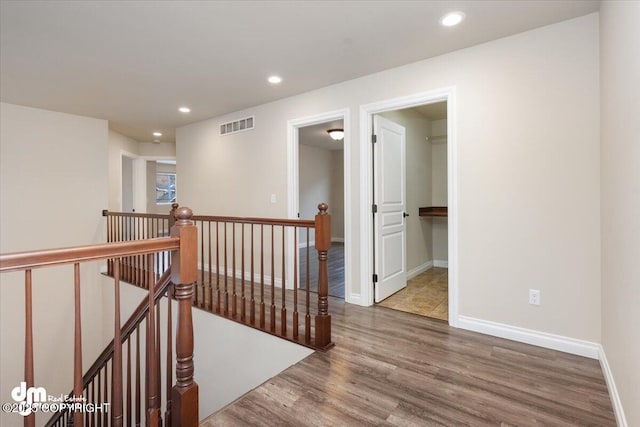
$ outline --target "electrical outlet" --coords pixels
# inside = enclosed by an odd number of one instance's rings
[[[270,202],[272,203],[276,203],[277,199],[276,198],[276,194],[271,194],[270,198]]]
[[[529,289],[529,304],[539,306],[540,304],[540,291],[535,289]]]

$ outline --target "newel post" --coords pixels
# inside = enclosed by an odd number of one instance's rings
[[[174,284],[174,296],[178,306],[178,313],[176,339],[176,383],[172,390],[172,427],[194,427],[198,425],[198,386],[193,380],[194,369],[193,358],[194,343],[192,313],[192,301],[194,290],[194,284],[197,279],[197,229],[192,219],[192,210],[186,207],[180,207],[175,212],[175,223],[171,230],[171,237],[180,237],[180,249],[172,252],[171,279]]]
[[[319,212],[315,217],[315,246],[318,253],[319,266],[318,285],[318,313],[315,318],[315,347],[322,349],[326,349],[332,346],[331,335],[331,317],[328,313],[328,269],[327,264],[328,254],[331,244],[331,220],[330,216],[327,212],[328,206],[325,202],[318,205]]]

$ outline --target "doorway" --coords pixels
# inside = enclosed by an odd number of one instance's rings
[[[329,205],[331,217],[331,251],[328,261],[328,280],[329,284],[328,295],[344,299],[345,294],[344,223],[344,150],[343,142],[344,124],[342,119],[299,128],[298,149],[299,181],[299,219],[314,219],[318,211],[318,202],[325,202]],[[300,289],[306,289],[306,253],[307,247],[306,236],[300,236],[299,242],[300,278]],[[311,256],[309,262],[309,282],[311,291],[317,292],[317,283],[318,261],[316,256]],[[314,243],[314,230],[311,230],[310,245]],[[336,133],[342,131],[342,135]]]
[[[347,173],[350,157],[349,138],[350,134],[349,111],[345,109],[288,121],[288,208],[289,218],[313,219],[318,211],[318,202],[328,202],[332,226],[332,244],[328,257],[329,279],[329,295],[343,299],[350,303],[351,290],[350,275],[351,256],[350,247],[351,226],[350,215],[350,177]],[[301,276],[306,273],[306,236],[299,236],[297,244],[300,251],[299,284],[301,288],[306,286],[306,277]],[[317,271],[317,260],[312,249],[309,263],[311,290],[317,285],[317,278],[312,277]],[[335,129],[342,129],[342,138],[332,138],[328,131]],[[288,277],[293,277],[293,257],[288,256]],[[309,242],[313,250],[314,234],[309,237]],[[291,234],[289,248],[294,246],[293,238]]]
[[[378,137],[374,149],[374,203],[378,205],[377,213],[374,219],[374,246],[376,271],[378,278],[375,288],[375,300],[382,306],[441,320],[448,321],[447,201],[447,102],[435,103],[391,111],[374,115],[374,134]],[[389,244],[389,229],[395,230],[397,244]],[[393,275],[389,278],[388,266],[393,266]]]
[[[446,283],[443,300],[430,302],[431,308],[439,307],[439,313],[428,312],[432,316],[448,320],[450,325],[457,326],[457,254],[456,237],[457,223],[456,188],[455,87],[438,90],[361,106],[361,129],[370,129],[361,135],[361,187],[370,189],[361,195],[361,209],[372,213],[362,217],[360,245],[363,250],[360,275],[363,284],[363,299],[371,305],[385,300],[390,291],[398,295],[396,299],[409,303],[419,294],[434,294],[430,291],[411,289],[426,282],[439,282],[440,287]],[[385,165],[388,159],[380,152],[392,150],[403,144],[395,141],[385,148],[385,138],[392,134],[385,122],[395,123],[405,130],[406,156],[399,155],[399,159],[406,159],[406,165],[394,166]],[[385,242],[384,228],[394,224],[402,230],[403,237],[390,238]],[[380,209],[379,203],[395,205],[391,215],[379,215]],[[401,283],[382,289],[376,288],[390,278]],[[446,113],[445,117],[429,117],[429,109],[436,109]],[[418,196],[413,195],[419,187],[414,182],[422,183],[422,193]],[[387,181],[384,174],[397,177]],[[428,304],[422,303],[420,308],[426,309]],[[386,248],[387,254],[393,254],[391,259],[384,254]],[[421,125],[422,132],[416,131]],[[404,244],[397,243],[404,239]]]
[[[123,155],[121,157],[121,204],[123,212],[134,212],[134,160],[136,159]]]

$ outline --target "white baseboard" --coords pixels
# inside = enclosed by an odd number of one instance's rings
[[[617,424],[618,427],[628,427],[622,404],[615,384],[614,378],[603,348],[602,345],[599,345],[599,359],[602,371],[607,385]]]
[[[331,237],[331,242],[340,243],[344,243],[345,241],[345,239],[340,237]]]
[[[582,356],[594,359],[598,359],[600,353],[599,349],[600,345],[596,343],[572,338],[514,326],[460,315],[458,318],[458,327],[464,329],[511,340]]]
[[[354,304],[355,305],[365,306],[367,305],[363,304],[362,299],[360,294],[355,294],[351,293],[353,294],[348,295],[346,299],[345,300],[346,303]]]
[[[442,268],[448,268],[448,261],[444,260],[434,260],[433,262],[433,266],[435,267]]]
[[[243,276],[245,280],[251,281],[251,276],[250,272],[243,272],[237,268],[235,271],[235,278],[242,280]],[[256,283],[260,283],[261,277],[260,273],[254,271],[253,282]],[[282,277],[275,277],[274,282],[275,286],[281,288],[282,286]],[[267,285],[271,286],[271,276],[266,274],[265,273],[264,278],[265,287]],[[227,273],[230,278],[234,278],[234,273],[232,269],[228,267]],[[206,276],[209,270],[209,266],[206,262],[204,265],[205,275]],[[217,268],[218,267],[214,266],[210,269],[213,274],[217,274]],[[292,285],[290,281],[286,280],[287,289],[292,289]],[[224,275],[224,266],[221,266],[221,275]],[[203,269],[201,263],[198,266],[199,269]]]
[[[433,267],[433,262],[431,261],[427,261],[427,262],[407,272],[407,280],[409,280],[428,270]]]

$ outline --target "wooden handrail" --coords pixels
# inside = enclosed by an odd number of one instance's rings
[[[224,222],[230,223],[253,224],[258,224],[280,226],[305,227],[313,228],[315,225],[315,220],[295,219],[260,218],[248,217],[216,216],[207,216],[199,215],[193,217],[193,221],[201,221]]]
[[[169,214],[146,213],[126,212],[113,212],[106,210],[102,210],[102,216],[124,216],[138,218],[152,218],[167,219],[169,216]]]
[[[16,271],[50,266],[83,262],[134,255],[176,250],[180,248],[180,239],[173,237],[128,241],[85,246],[12,253],[0,255],[0,272]]]

